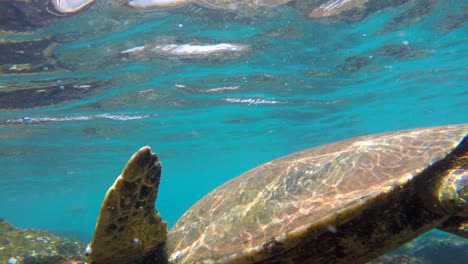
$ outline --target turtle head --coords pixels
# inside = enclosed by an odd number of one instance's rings
[[[93,264],[115,264],[144,263],[144,258],[160,259],[160,263],[164,263],[165,244],[167,237],[167,222],[163,221],[159,213],[155,210],[154,206],[158,191],[161,173],[161,164],[156,154],[152,153],[150,147],[143,147],[133,155],[122,172],[108,192],[101,207],[92,242],[88,245],[86,252],[90,257]]]
[[[462,161],[460,167],[450,170],[450,172],[445,179],[439,191],[439,200],[445,211],[450,212],[452,216],[442,223],[437,228],[441,230],[464,238],[468,238],[468,155],[466,155],[460,159]]]
[[[442,179],[438,194],[439,192],[439,200],[445,210],[455,216],[468,217],[468,135],[464,137],[464,138],[451,155],[454,157],[450,164],[448,169]]]

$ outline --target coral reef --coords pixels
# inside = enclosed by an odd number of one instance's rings
[[[0,263],[13,264],[84,264],[88,263],[84,254],[85,249],[84,245],[77,241],[71,239],[59,237],[42,230],[30,229],[20,229],[13,226],[4,220],[0,218]]]
[[[460,237],[445,234],[438,231],[435,231],[420,237],[397,250],[387,255],[381,257],[366,264],[456,264],[465,263],[468,256],[468,241]]]
[[[84,254],[85,250],[85,246],[80,242],[67,238],[58,237],[46,231],[34,229],[23,229],[17,228],[0,218],[0,263],[5,264],[87,264],[87,258]],[[393,252],[367,263],[368,264],[455,264],[464,263],[468,255],[468,240],[451,235],[447,235],[436,231],[420,237],[412,242]]]

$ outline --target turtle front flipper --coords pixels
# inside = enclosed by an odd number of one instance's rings
[[[164,256],[153,256],[164,252],[164,245],[167,238],[167,222],[163,221],[159,213],[155,210],[154,206],[158,191],[161,172],[161,164],[156,154],[152,153],[150,147],[143,147],[133,155],[122,172],[108,192],[101,207],[92,242],[88,246],[87,251],[93,264],[123,264],[140,262],[145,256],[152,255],[152,259]]]

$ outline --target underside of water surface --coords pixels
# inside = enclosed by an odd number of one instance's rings
[[[58,2],[35,13],[22,4],[0,0],[0,169],[0,217],[18,227],[44,229],[59,235],[87,242],[91,239],[102,199],[130,156],[142,146],[150,145],[164,164],[157,206],[162,216],[172,225],[191,205],[219,185],[260,164],[297,151],[351,137],[394,130],[468,122],[467,49],[467,26],[468,6],[462,1],[415,0],[321,1],[256,1],[228,1],[223,5],[216,1],[182,1],[172,6],[155,6],[154,1],[128,1],[122,5],[110,4],[108,0]],[[468,258],[467,242],[460,238],[460,251]],[[434,257],[430,263],[449,263],[441,257]],[[459,239],[436,233],[444,239]]]

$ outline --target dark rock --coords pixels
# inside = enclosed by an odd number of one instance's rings
[[[33,30],[59,21],[65,18],[81,12],[88,9],[90,5],[86,5],[82,8],[80,8],[75,12],[71,12],[63,13],[56,9],[52,2],[53,1],[35,0],[26,1],[22,0],[9,0],[7,1],[0,1],[0,30],[24,31]]]
[[[448,235],[435,232],[432,232],[416,239],[412,242],[407,244],[395,251],[370,262],[367,264],[447,264],[455,264],[464,263],[468,257],[468,240],[452,235]]]
[[[0,61],[0,75],[8,74],[29,73],[64,71],[67,69],[55,59],[53,52],[57,44],[57,43],[47,38],[42,39],[30,40],[23,40],[19,41],[15,40],[6,40],[0,41]]]
[[[109,85],[109,81],[105,80],[99,80],[88,78],[79,79],[77,78],[69,78],[67,79],[58,79],[42,81],[29,81],[5,84],[3,86],[0,90],[0,109],[7,109],[11,110],[22,109],[28,109],[56,105],[62,103],[81,99],[98,89]]]
[[[350,56],[352,57],[347,57],[344,64],[338,66],[339,69],[343,71],[354,72],[356,72],[360,70],[364,67],[373,63],[372,59],[368,57],[358,56]]]

